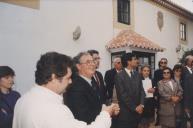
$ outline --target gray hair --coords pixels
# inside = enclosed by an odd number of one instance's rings
[[[117,56],[117,58],[116,56],[113,60],[113,63],[116,63],[117,61],[121,61],[121,58]]]
[[[189,55],[185,57],[185,64],[186,66],[189,60],[193,60],[193,56],[191,55]]]
[[[80,60],[82,56],[84,56],[91,55],[87,52],[81,52],[73,58],[73,61],[75,65],[78,64],[80,64]]]

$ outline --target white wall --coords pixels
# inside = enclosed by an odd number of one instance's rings
[[[1,57],[0,65],[9,65],[15,70],[16,74],[16,79],[15,77],[16,85],[15,89],[22,93],[26,92],[34,83],[34,75],[35,67],[36,63],[40,56],[42,54],[48,51],[55,51],[66,54],[70,56],[75,56],[78,52],[83,51],[90,49],[95,49],[99,51],[102,59],[101,65],[99,70],[103,72],[110,68],[110,54],[106,51],[105,46],[107,42],[111,39],[113,35],[112,12],[112,0],[99,0],[101,1],[93,0],[40,0],[40,10],[36,10],[28,8],[2,3],[0,3],[0,59]],[[82,30],[82,34],[79,40],[73,41],[72,37],[72,33],[78,24]]]
[[[156,56],[156,62],[161,59],[160,58],[164,57],[168,58],[170,67],[174,67],[172,66],[177,63],[177,60],[178,56],[175,51],[176,48],[179,43],[179,19],[180,17],[165,9],[161,7],[159,7],[146,1],[139,0],[135,0],[134,7],[135,26],[135,31],[141,34],[151,40],[155,42],[166,49],[163,53],[158,53]],[[191,22],[187,21],[188,29],[188,46],[186,47],[193,47],[193,36],[192,38],[193,32],[193,22]],[[160,31],[157,25],[157,14],[158,10],[162,12],[164,16],[164,25],[162,29],[162,31]],[[157,67],[157,62],[156,65]]]

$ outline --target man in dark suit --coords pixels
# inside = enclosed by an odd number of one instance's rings
[[[101,102],[104,104],[108,104],[107,101],[106,87],[104,83],[103,77],[101,73],[102,72],[97,71],[97,70],[99,67],[100,63],[100,59],[99,52],[96,50],[88,50],[88,54],[89,52],[90,54],[93,58],[96,68],[96,70],[93,76],[93,83],[94,81],[97,85],[97,90],[100,97]]]
[[[113,60],[113,62],[114,68],[107,71],[106,71],[104,79],[106,84],[106,89],[107,99],[109,103],[113,103],[111,102],[117,103],[117,97],[115,87],[115,77],[117,73],[121,71],[122,68],[121,59],[120,57],[115,57]],[[112,124],[111,128],[117,128],[117,117],[113,117],[112,120]]]
[[[145,93],[142,85],[142,81],[140,76],[138,72],[133,70],[138,66],[137,61],[138,61],[136,55],[132,53],[127,53],[122,56],[121,61],[124,68],[124,69],[117,74],[115,78],[115,84],[117,95],[118,101],[120,108],[120,113],[118,117],[118,121],[117,128],[137,128],[140,120],[140,116],[143,112],[144,104]]]
[[[193,64],[193,57],[192,55],[188,55],[185,59],[185,67],[183,68],[182,79],[182,87],[184,91],[184,97],[183,102],[184,100],[183,104],[184,102],[183,106],[186,113],[190,115],[190,116],[193,117],[193,72],[192,68]],[[192,128],[193,126],[193,118],[192,118],[191,118]]]
[[[114,68],[107,71],[106,71],[104,79],[105,80],[107,93],[108,94],[107,97],[108,95],[107,99],[111,102],[113,101],[111,100],[116,100],[115,102],[118,100],[114,98],[116,98],[115,95],[115,88],[114,90],[115,86],[115,77],[117,73],[121,71],[122,68],[121,59],[120,57],[115,57],[113,60],[113,62]]]
[[[73,59],[76,66],[78,72],[74,75],[71,86],[68,89],[65,95],[64,96],[66,105],[69,107],[73,114],[76,119],[87,122],[89,124],[93,121],[94,121],[96,117],[100,112],[102,108],[102,103],[99,96],[97,92],[97,85],[92,81],[92,77],[96,70],[95,65],[93,58],[89,53],[85,52],[81,53],[80,53]],[[118,107],[119,106],[115,105],[113,114],[117,114]]]
[[[91,80],[92,77],[95,72],[95,64],[92,57],[89,53],[81,53],[74,58],[74,59],[78,72],[78,73],[72,80],[72,84],[67,91],[67,92],[65,95],[65,101],[67,105],[71,110],[76,119],[84,121],[88,123],[89,124],[94,120],[101,110],[102,106],[102,104],[96,91],[96,86]]]

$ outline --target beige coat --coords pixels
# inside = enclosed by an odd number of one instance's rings
[[[180,105],[179,103],[173,103],[171,100],[171,96],[179,96],[181,100],[183,92],[183,91],[180,85],[179,85],[173,80],[171,80],[173,86],[173,90],[171,87],[168,82],[162,80],[158,82],[158,87],[160,98],[160,106],[159,110],[160,122],[161,126],[163,124],[166,126],[171,127],[175,127],[175,121],[176,117],[180,115],[181,112]]]

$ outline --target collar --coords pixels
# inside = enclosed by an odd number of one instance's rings
[[[192,69],[190,67],[186,66],[186,67],[191,74],[192,74]]]
[[[60,95],[47,88],[43,86],[37,85],[34,86],[36,87],[32,88],[39,93],[40,93],[42,98],[44,98],[48,99],[53,102],[62,103],[63,103],[63,97]]]
[[[151,78],[148,77],[144,78],[144,80],[151,80],[149,79]]]
[[[125,70],[130,77],[131,77],[131,72],[134,70],[128,70],[130,69],[125,68]]]
[[[88,78],[82,75],[78,75],[85,80],[91,85],[93,85],[91,83],[91,79]]]

